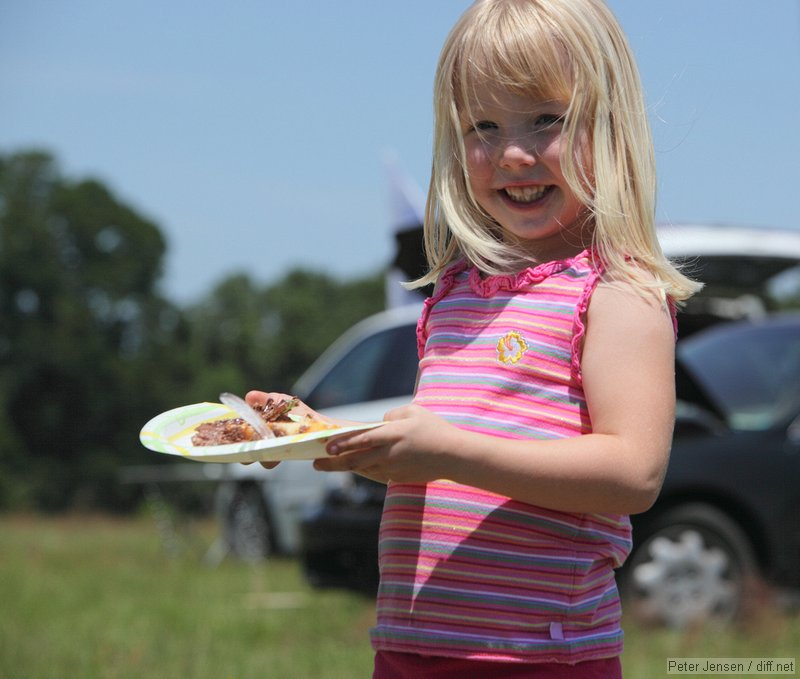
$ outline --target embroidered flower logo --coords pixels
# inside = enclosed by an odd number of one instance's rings
[[[499,361],[505,364],[515,364],[520,360],[528,348],[528,346],[522,335],[518,332],[514,331],[510,331],[499,340],[496,348]]]

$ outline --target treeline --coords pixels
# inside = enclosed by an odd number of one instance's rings
[[[139,444],[138,431],[155,414],[183,404],[215,399],[222,390],[241,393],[254,386],[286,391],[302,371],[348,326],[383,307],[383,272],[361,280],[341,281],[315,272],[296,270],[277,282],[260,286],[244,273],[221,281],[198,303],[183,308],[164,297],[159,288],[167,245],[158,225],[135,213],[98,180],[63,177],[53,157],[41,151],[0,155],[0,508],[55,510],[74,508],[130,509],[135,501],[134,489],[118,484],[119,466],[162,461]]]

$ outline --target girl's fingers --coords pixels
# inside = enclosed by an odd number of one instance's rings
[[[295,398],[294,396],[279,392],[266,392],[258,390],[251,390],[244,396],[247,403],[256,408],[261,408],[270,400],[278,402],[291,400]],[[315,417],[324,421],[328,419],[321,416],[302,401],[298,401],[297,405],[292,409],[292,413],[301,416],[306,416]]]
[[[349,454],[332,455],[326,458],[321,458],[314,460],[314,467],[320,471],[356,471],[368,467],[373,456],[371,451],[367,450],[348,453]]]
[[[331,438],[326,445],[326,450],[329,455],[338,455],[360,451],[371,450],[389,445],[395,441],[391,426],[387,424],[376,428],[358,432],[336,436]]]
[[[326,446],[326,451],[330,456],[335,456],[355,451],[368,449],[374,446],[363,434],[357,433],[352,435],[342,435],[330,439]]]
[[[262,407],[268,400],[272,399],[276,401],[291,399],[292,397],[286,394],[274,392],[267,392],[256,390],[251,390],[245,395],[245,399],[250,406]]]

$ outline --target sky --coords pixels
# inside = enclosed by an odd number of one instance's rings
[[[432,128],[432,81],[439,50],[451,26],[470,3],[466,0],[303,0],[69,0],[1,0],[0,5],[0,154],[35,148],[51,151],[65,177],[100,179],[121,200],[158,225],[169,243],[160,290],[176,303],[193,303],[229,274],[244,272],[260,283],[275,281],[296,266],[321,271],[344,279],[373,273],[388,264],[393,254],[393,221],[385,158],[390,158],[421,192],[429,180]],[[715,222],[800,228],[795,204],[800,182],[800,0],[609,0],[638,58],[653,129],[659,173],[658,220],[664,223]]]

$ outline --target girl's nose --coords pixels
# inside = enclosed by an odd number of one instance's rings
[[[500,148],[500,157],[499,162],[500,166],[509,169],[532,166],[536,161],[535,149],[531,140],[523,138],[507,139]]]

